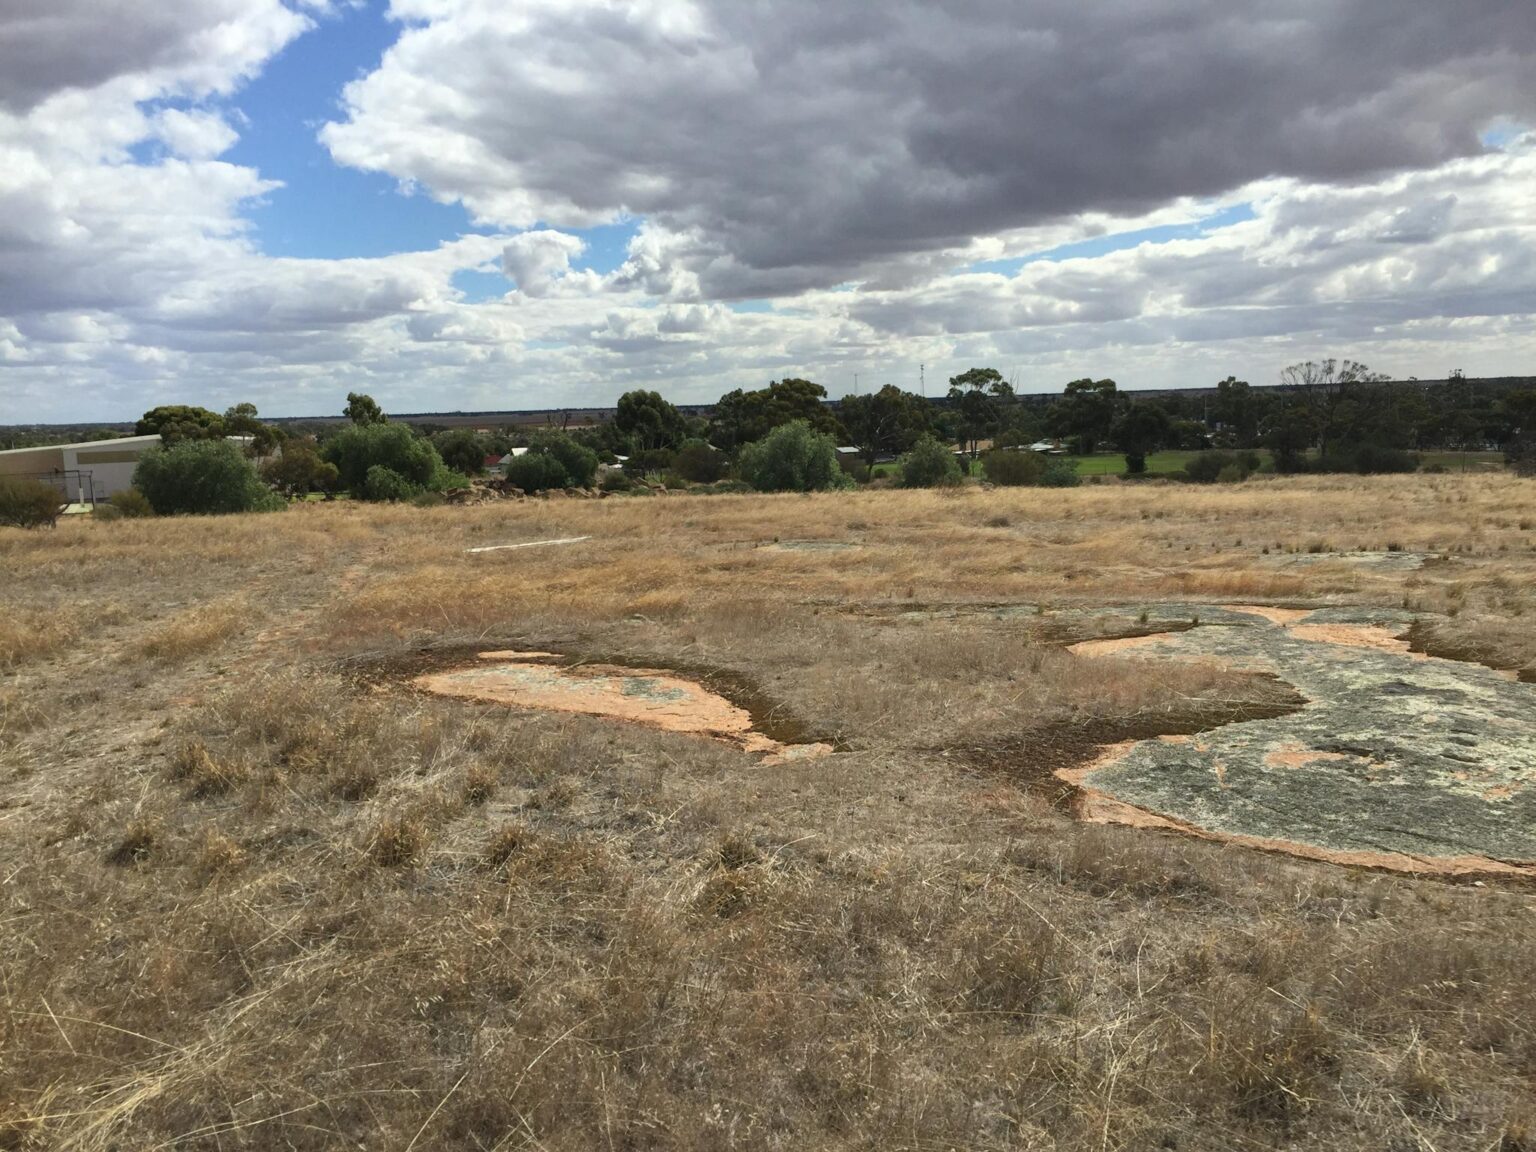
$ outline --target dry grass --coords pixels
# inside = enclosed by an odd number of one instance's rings
[[[139,641],[129,653],[132,658],[168,662],[183,661],[219,648],[251,625],[252,609],[246,597],[238,595],[211,603],[193,607],[157,624],[151,633]]]
[[[72,603],[41,609],[12,608],[0,617],[0,672],[10,672],[22,664],[56,655],[88,635],[98,634],[101,629],[123,622],[128,615],[121,607],[113,604]]]
[[[1060,733],[1273,703],[1273,686],[1203,668],[1075,659],[1057,648],[1069,608],[1121,601],[1320,598],[1442,612],[1434,637],[1515,661],[1536,609],[1530,482],[1459,477],[1256,481],[1227,492],[1112,483],[1066,492],[872,493],[820,498],[680,497],[419,510],[315,506],[246,519],[65,524],[50,534],[0,533],[7,596],[0,709],[0,1148],[1164,1148],[1517,1149],[1530,1147],[1536,1073],[1536,941],[1528,892],[1383,877],[1132,830],[1080,826],[969,750],[1001,749],[1022,778],[1060,754]],[[720,671],[767,715],[846,742],[833,759],[765,766],[729,746],[581,717],[532,714],[423,697],[398,685],[417,645],[483,642]],[[1418,571],[1286,564],[1318,541],[1449,554]],[[469,557],[468,546],[584,534],[587,544]],[[101,627],[78,625],[100,603],[135,606]],[[804,540],[858,544],[850,550],[783,547]],[[903,618],[903,607],[961,607]]]

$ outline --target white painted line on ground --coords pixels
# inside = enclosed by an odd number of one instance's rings
[[[549,545],[558,545],[578,543],[591,539],[590,535],[577,537],[552,539],[520,543],[481,547],[466,549],[468,553],[474,554],[535,547]]]

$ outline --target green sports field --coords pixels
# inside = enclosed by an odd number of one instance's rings
[[[1500,471],[1504,468],[1503,454],[1498,452],[1473,452],[1427,451],[1420,454],[1421,468],[1443,470],[1447,472]],[[1125,455],[1114,453],[1097,453],[1090,455],[1071,455],[1057,458],[1071,462],[1081,477],[1123,475],[1126,471]],[[1150,475],[1164,475],[1181,473],[1190,459],[1200,454],[1192,450],[1167,450],[1148,455],[1146,472]],[[873,474],[877,476],[895,473],[895,463],[881,463],[874,468]],[[985,479],[984,466],[979,459],[972,474]],[[1260,459],[1267,463],[1270,455],[1267,450],[1259,450]]]
[[[1123,454],[1100,453],[1086,456],[1069,456],[1065,458],[1072,462],[1081,476],[1106,475],[1123,475],[1126,471],[1126,460]],[[1147,456],[1147,473],[1152,474],[1164,474],[1182,472],[1188,461],[1199,453],[1193,451],[1169,450]]]

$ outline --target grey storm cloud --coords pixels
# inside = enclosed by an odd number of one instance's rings
[[[59,91],[91,89],[121,78],[157,74],[193,91],[226,89],[232,80],[257,68],[271,52],[309,26],[310,20],[274,0],[48,0],[0,0],[0,110],[21,114]]]
[[[337,160],[417,182],[499,224],[579,226],[629,211],[693,239],[690,259],[706,294],[727,296],[805,290],[988,235],[1091,211],[1136,214],[1181,197],[1215,195],[1271,175],[1328,183],[1432,166],[1482,151],[1479,135],[1497,116],[1526,117],[1536,106],[1536,5],[1505,0],[1278,0],[1226,3],[1198,0],[953,0],[943,3],[808,0],[612,3],[590,0],[528,3],[513,19],[494,0],[396,0],[406,28],[377,71],[347,87],[344,119],[322,130]]]
[[[402,192],[462,201],[485,227],[427,249],[344,258],[268,254],[253,207],[280,193],[285,171],[250,168],[229,151],[246,124],[241,86],[307,27],[355,18],[350,0],[0,0],[0,406],[19,417],[79,418],[80,396],[102,414],[131,415],[157,403],[256,400],[264,411],[327,412],[352,387],[399,407],[591,404],[638,385],[695,401],[785,375],[809,375],[836,389],[885,364],[896,381],[990,362],[1045,381],[1104,374],[1144,387],[1236,373],[1258,381],[1293,359],[1346,352],[1384,370],[1425,375],[1454,362],[1485,373],[1527,371],[1536,340],[1536,6],[1528,0],[1231,0],[886,0],[389,0],[396,36],[373,72],[345,87],[321,136],[338,162],[395,176]],[[613,254],[569,231],[612,219],[636,225],[620,268],[599,271]],[[1178,225],[1133,247],[1059,258],[1075,240]],[[499,267],[507,280],[487,295],[457,275]],[[764,307],[734,311],[723,301],[762,297]]]

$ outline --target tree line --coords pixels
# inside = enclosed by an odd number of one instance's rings
[[[611,422],[578,432],[597,450],[625,454],[676,451],[689,439],[701,439],[728,453],[762,438],[775,427],[796,420],[857,450],[867,466],[902,455],[925,435],[949,444],[974,461],[985,447],[1008,448],[1050,441],[1076,456],[1111,450],[1124,454],[1129,474],[1145,472],[1147,456],[1161,449],[1269,451],[1277,471],[1392,471],[1412,468],[1411,454],[1422,450],[1503,448],[1518,457],[1536,432],[1536,389],[1513,390],[1457,377],[1433,384],[1393,383],[1356,360],[1329,360],[1300,362],[1284,370],[1279,388],[1257,388],[1232,376],[1220,381],[1211,395],[1143,397],[1121,390],[1113,379],[1077,379],[1046,403],[1018,395],[996,368],[972,368],[949,379],[946,395],[934,401],[892,386],[831,402],[822,385],[792,377],[753,391],[734,390],[721,397],[708,417],[687,418],[656,392],[631,392],[622,397]]]
[[[1536,474],[1536,391],[1461,378],[1425,384],[1391,382],[1356,360],[1330,360],[1300,362],[1284,370],[1279,388],[1257,388],[1230,376],[1206,396],[1137,397],[1109,379],[1075,379],[1049,400],[1020,396],[994,367],[974,367],[949,379],[947,393],[933,400],[890,386],[832,401],[822,385],[796,376],[726,393],[704,414],[686,414],[654,390],[634,390],[621,396],[611,418],[589,427],[475,430],[394,423],[370,395],[349,393],[342,426],[316,425],[307,435],[262,421],[254,404],[238,403],[221,414],[188,404],[155,407],[136,422],[136,435],[159,435],[163,445],[140,460],[132,491],[114,498],[111,515],[252,511],[314,494],[378,501],[436,502],[497,462],[505,484],[530,493],[595,485],[618,491],[656,480],[681,486],[734,484],[762,491],[826,489],[868,481],[882,461],[895,461],[893,482],[915,487],[952,484],[979,467],[993,484],[1070,485],[1078,481],[1071,463],[1022,450],[1043,440],[1074,456],[1110,450],[1123,454],[1128,475],[1145,473],[1149,454],[1168,448],[1197,452],[1185,469],[1189,480],[1241,479],[1261,466],[1261,448],[1276,471],[1413,471],[1418,450],[1500,448],[1521,474]],[[28,522],[47,521],[44,493],[10,493]]]
[[[138,425],[140,433],[158,432],[168,445],[190,438],[248,434],[252,455],[268,457],[261,474],[269,486],[290,497],[314,491],[378,500],[426,499],[475,476],[516,448],[528,449],[503,465],[507,484],[528,492],[591,486],[606,463],[605,484],[618,489],[640,477],[664,477],[686,484],[718,484],[730,477],[760,491],[830,487],[868,479],[881,461],[896,461],[895,482],[928,485],[954,482],[986,454],[985,475],[996,483],[1070,484],[1076,481],[1072,466],[1017,450],[1046,441],[1068,455],[1122,452],[1129,475],[1145,473],[1149,454],[1168,448],[1199,452],[1186,469],[1190,480],[1239,479],[1260,467],[1259,449],[1267,452],[1275,471],[1412,471],[1421,449],[1504,447],[1516,467],[1528,467],[1536,440],[1536,389],[1502,389],[1460,378],[1423,385],[1394,383],[1355,360],[1304,361],[1284,369],[1279,388],[1259,388],[1228,376],[1209,395],[1144,397],[1121,390],[1113,379],[1074,379],[1049,401],[1020,396],[996,368],[973,367],[950,378],[944,396],[931,400],[892,386],[832,401],[823,385],[796,376],[728,392],[702,414],[687,414],[654,390],[633,390],[620,397],[610,420],[579,428],[473,430],[393,423],[370,396],[348,394],[343,428],[319,428],[315,437],[292,437],[259,421],[253,405],[238,405],[222,415],[177,407],[152,409]]]

